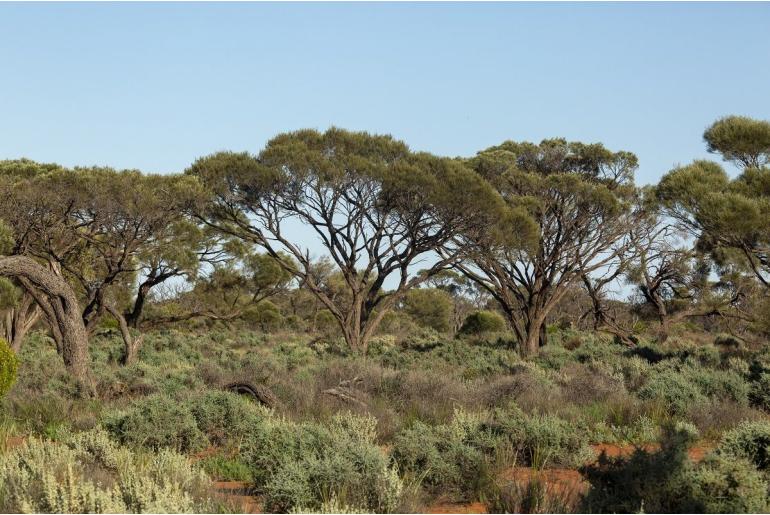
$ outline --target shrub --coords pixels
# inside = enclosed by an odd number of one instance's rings
[[[766,513],[768,509],[768,486],[764,478],[748,460],[722,456],[709,456],[681,478],[680,482],[684,494],[682,498],[682,507],[694,513]]]
[[[517,408],[503,410],[497,409],[489,426],[495,434],[503,436],[519,451],[519,456],[526,464],[539,469],[551,466],[576,467],[581,465],[593,456],[593,452],[588,445],[588,434],[567,421],[549,414],[538,414],[527,416]]]
[[[171,448],[181,452],[195,450],[205,445],[206,439],[199,429],[193,415],[187,406],[167,397],[159,395],[155,395],[138,401],[127,411],[113,413],[104,418],[104,426],[121,443],[136,446],[142,446],[154,449],[165,447]]]
[[[239,438],[247,434],[251,427],[259,422],[261,417],[267,416],[267,411],[259,405],[234,393],[219,391],[208,391],[203,394],[192,398],[186,403],[195,421],[197,428],[205,434],[211,443],[220,444],[229,438]]]
[[[167,449],[156,453],[134,452],[114,444],[102,430],[74,435],[60,444],[32,438],[23,445],[0,457],[0,512],[89,513],[129,513],[206,512],[212,510],[208,499],[212,485],[206,475],[193,467],[185,457]]]
[[[725,433],[717,449],[719,455],[737,458],[743,458],[752,462],[760,470],[767,471],[770,467],[770,423],[763,421],[744,421],[735,428]]]
[[[300,507],[314,511],[320,510],[323,502],[335,498],[344,505],[380,512],[396,511],[399,502],[402,486],[397,474],[390,466],[386,457],[374,443],[376,420],[370,417],[361,417],[349,414],[337,414],[327,426],[314,423],[295,423],[282,419],[267,417],[254,427],[241,447],[242,457],[252,470],[255,488],[263,494],[265,508],[272,512],[286,512]]]
[[[654,400],[666,405],[671,413],[680,415],[685,413],[691,407],[706,400],[700,389],[682,373],[672,368],[656,367],[644,386],[638,390],[637,394],[641,399]]]
[[[18,361],[16,354],[11,349],[7,341],[1,338],[0,339],[0,398],[4,397],[16,380],[17,375]]]
[[[439,332],[449,332],[452,328],[452,317],[454,309],[452,298],[448,293],[439,289],[423,288],[419,288],[408,291],[403,301],[405,311],[419,326],[431,328]]]
[[[506,326],[505,319],[499,314],[493,311],[477,311],[468,315],[462,325],[460,332],[461,334],[476,335],[493,332],[499,332],[504,330]]]
[[[422,478],[422,483],[430,492],[447,494],[461,500],[469,500],[483,488],[488,478],[487,462],[485,454],[489,454],[496,446],[493,435],[482,428],[484,419],[478,415],[469,415],[461,411],[456,411],[453,419],[449,424],[433,426],[418,422],[403,430],[395,437],[392,454],[401,471],[414,477]]]

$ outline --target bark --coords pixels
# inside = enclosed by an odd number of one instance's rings
[[[66,368],[79,384],[81,395],[90,396],[95,395],[95,387],[89,365],[88,339],[77,297],[69,285],[52,271],[42,266],[32,259],[25,256],[0,257],[0,275],[19,279],[33,296],[44,303],[43,309],[54,334],[58,334],[60,340],[61,354]]]
[[[40,318],[41,312],[32,295],[25,291],[18,305],[6,311],[3,323],[4,337],[9,343],[13,351],[17,353],[20,351],[23,340],[27,334],[37,322]]]
[[[118,323],[120,332],[124,343],[124,354],[122,358],[122,365],[128,366],[136,362],[138,358],[138,353],[144,338],[144,334],[136,337],[131,333],[131,329],[125,316],[117,309],[113,306],[107,304],[106,309],[115,319]]]

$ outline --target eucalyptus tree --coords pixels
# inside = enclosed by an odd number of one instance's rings
[[[573,283],[610,264],[620,251],[631,221],[636,189],[633,184],[633,174],[637,166],[637,158],[629,152],[611,152],[600,144],[586,144],[551,138],[538,144],[507,142],[480,152],[468,161],[469,166],[493,185],[510,206],[525,205],[535,224],[534,238],[521,240],[510,246],[477,245],[471,261],[458,264],[457,268],[485,289],[500,303],[521,343],[523,354],[535,354],[546,341],[546,319]]]
[[[33,165],[25,161],[1,163],[0,172],[4,179],[0,193],[7,200],[0,208],[0,217],[14,227],[17,236],[13,253],[33,257],[70,283],[78,295],[82,306],[81,316],[88,335],[93,334],[103,316],[111,315],[117,319],[125,345],[124,361],[129,364],[136,356],[139,342],[130,329],[138,327],[149,290],[173,277],[194,275],[201,259],[217,254],[211,231],[202,229],[186,218],[184,209],[190,197],[196,195],[197,182],[191,177],[144,175],[137,171],[117,171],[107,168],[76,168],[72,170],[41,166],[31,172]],[[132,292],[124,296],[124,305],[117,305],[116,298],[126,291]]]
[[[726,316],[731,314],[731,309],[738,304],[745,291],[745,279],[739,272],[728,267],[717,267],[709,256],[692,247],[672,222],[652,211],[634,226],[631,232],[631,244],[634,250],[634,256],[624,271],[628,283],[636,286],[641,306],[649,308],[659,324],[657,333],[660,341],[666,341],[674,324],[689,318],[709,316]]]
[[[225,233],[259,245],[276,258],[283,252],[291,256],[293,262],[280,261],[286,270],[316,296],[337,321],[347,343],[353,349],[365,353],[370,339],[383,317],[408,290],[424,282],[430,276],[454,264],[463,255],[464,247],[456,244],[455,234],[463,233],[480,237],[498,218],[506,217],[506,206],[485,181],[467,169],[462,163],[410,151],[407,145],[390,137],[333,128],[323,132],[304,130],[282,134],[272,139],[258,156],[225,152],[198,159],[187,172],[200,178],[210,192],[210,199],[197,210],[202,220]],[[343,279],[347,295],[333,299],[316,279],[316,262],[308,248],[290,235],[291,225],[302,230],[304,238],[314,237]],[[414,266],[431,260],[431,264],[419,273],[413,271]],[[444,249],[441,256],[435,255],[438,248]]]
[[[210,271],[201,275],[194,281],[192,289],[180,293],[150,314],[142,324],[142,328],[155,328],[196,318],[202,318],[227,322],[241,318],[256,307],[263,301],[287,291],[294,277],[274,258],[267,254],[241,250],[237,253],[229,254],[229,262],[215,264]],[[291,260],[286,256],[281,256],[281,260]]]
[[[19,282],[34,299],[45,315],[56,341],[65,366],[77,382],[82,395],[89,396],[94,394],[94,382],[90,370],[87,333],[82,319],[78,299],[74,291],[64,279],[50,269],[29,256],[11,255],[16,246],[16,237],[10,227],[0,219],[0,277],[11,278]]]
[[[741,170],[741,174],[733,180],[720,165],[711,161],[699,160],[687,166],[675,168],[662,178],[657,188],[657,195],[666,209],[666,213],[697,238],[699,248],[711,252],[716,261],[737,260],[746,266],[760,283],[770,289],[770,176],[770,122],[754,120],[743,117],[728,117],[717,121],[705,132],[704,138],[710,151],[721,154],[725,160],[736,164]]]

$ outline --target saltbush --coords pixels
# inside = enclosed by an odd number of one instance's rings
[[[770,469],[770,422],[764,421],[744,421],[735,428],[724,434],[717,449],[717,453],[724,456],[748,459],[760,470],[766,471]]]
[[[251,469],[256,490],[263,494],[265,508],[272,512],[285,512],[301,507],[315,511],[320,509],[323,501],[335,498],[345,505],[380,512],[389,512],[397,510],[402,488],[401,481],[385,455],[374,443],[376,419],[348,414],[338,414],[326,425],[308,422],[298,423],[275,417],[265,418],[253,428],[241,446],[242,457]]]
[[[157,449],[165,447],[174,449],[180,452],[185,452],[199,449],[206,444],[206,436],[199,430],[196,420],[191,411],[187,406],[171,398],[160,395],[154,395],[135,402],[128,410],[110,413],[105,417],[104,424],[105,428],[121,443],[134,446],[141,446],[153,449]]]
[[[211,483],[207,476],[193,466],[187,458],[169,450],[150,453],[132,451],[114,444],[105,432],[95,431],[77,434],[62,442],[53,442],[31,438],[23,445],[0,457],[0,511],[7,513],[174,513],[211,511],[210,497]]]

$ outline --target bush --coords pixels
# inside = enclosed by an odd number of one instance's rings
[[[138,401],[127,411],[113,413],[104,418],[104,426],[119,442],[134,446],[142,446],[153,449],[159,449],[165,447],[171,448],[181,452],[196,450],[206,444],[206,438],[197,426],[196,420],[189,408],[173,399],[158,394]]]
[[[137,453],[115,445],[102,430],[74,435],[60,444],[32,438],[23,445],[0,457],[0,511],[7,513],[122,513],[210,512],[212,507],[208,501],[212,485],[206,475],[193,467],[185,457],[169,450],[163,450],[153,454]]]
[[[740,458],[724,456],[710,456],[700,463],[694,465],[687,457],[687,450],[697,437],[697,432],[690,425],[666,426],[660,452],[651,453],[638,448],[630,457],[608,458],[603,454],[597,463],[584,467],[581,471],[593,486],[584,500],[583,509],[588,512],[611,513],[634,513],[638,512],[669,513],[698,513],[763,512],[767,510],[767,485],[762,476],[749,462]]]
[[[449,332],[452,328],[452,317],[454,309],[453,301],[450,295],[446,292],[439,289],[420,288],[411,290],[407,293],[403,301],[404,307],[404,312],[408,314],[419,326],[431,328],[439,332]]]
[[[386,457],[374,443],[376,419],[338,413],[327,426],[314,423],[295,423],[271,417],[265,418],[253,428],[241,447],[242,457],[251,469],[256,489],[264,495],[264,508],[271,512],[284,512],[299,508],[315,511],[321,509],[323,501],[335,498],[344,505],[380,512],[396,511],[400,498],[402,485],[395,470],[391,468]]]
[[[672,368],[656,367],[648,379],[645,385],[638,390],[637,395],[642,399],[658,401],[667,407],[672,414],[682,415],[691,407],[696,404],[705,402],[706,398],[695,384],[679,371]]]
[[[506,326],[505,319],[498,313],[491,311],[477,311],[467,316],[459,332],[462,334],[473,335],[478,335],[493,332],[500,332],[504,330]]]
[[[4,397],[8,392],[16,380],[18,365],[18,360],[16,355],[10,347],[8,342],[0,337],[0,398]]]
[[[770,469],[770,423],[765,421],[744,421],[735,428],[725,433],[717,449],[719,455],[737,458],[743,458],[752,462],[759,470],[766,471]]]
[[[486,454],[490,454],[498,444],[491,432],[483,429],[484,415],[470,415],[461,411],[456,411],[452,421],[447,425],[430,426],[421,422],[416,422],[411,426],[401,431],[395,438],[392,454],[401,471],[414,477],[422,478],[422,484],[433,493],[447,494],[458,500],[471,500],[484,487],[488,477]]]
[[[496,410],[490,426],[494,433],[505,437],[519,452],[519,456],[528,465],[538,469],[552,466],[575,467],[582,465],[594,455],[588,444],[588,434],[567,421],[549,414],[538,414],[527,416],[517,408]]]
[[[242,437],[268,413],[265,409],[251,401],[234,393],[219,391],[208,391],[203,394],[192,398],[186,403],[195,421],[197,428],[206,435],[211,443],[220,444],[229,439]]]

